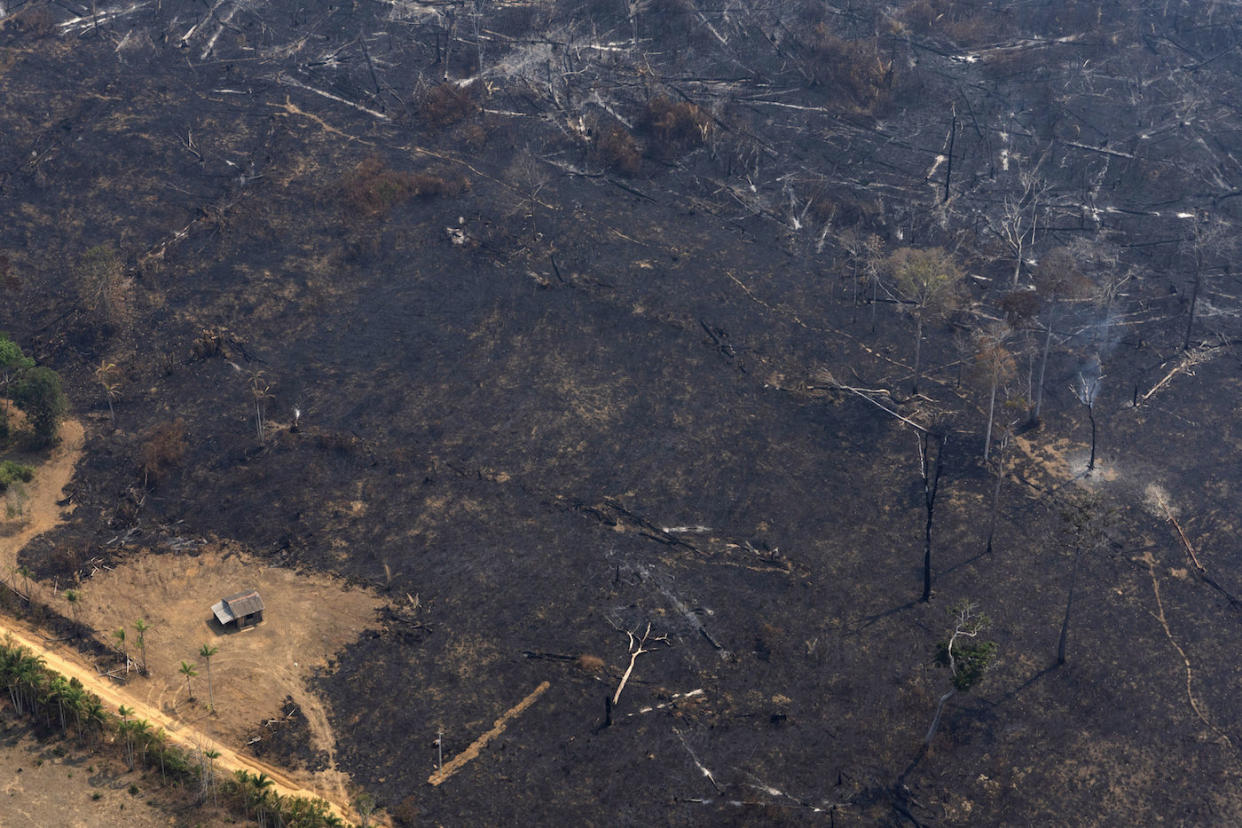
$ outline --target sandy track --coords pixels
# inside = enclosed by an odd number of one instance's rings
[[[17,566],[17,554],[29,541],[59,524],[66,511],[56,504],[63,496],[63,490],[70,480],[84,447],[84,428],[78,420],[65,420],[60,427],[61,440],[47,460],[39,464],[35,478],[28,487],[28,498],[23,506],[23,518],[15,534],[0,535],[0,573],[7,574]]]

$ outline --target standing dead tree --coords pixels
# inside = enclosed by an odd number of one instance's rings
[[[622,692],[631,676],[637,660],[639,656],[653,651],[655,644],[661,644],[671,647],[667,634],[651,636],[651,623],[648,622],[641,636],[636,635],[636,630],[624,630],[629,640],[628,646],[629,662],[620,680],[612,699],[614,707],[619,701]]]
[[[261,444],[264,440],[265,418],[265,402],[273,396],[270,392],[271,386],[266,380],[261,371],[256,371],[250,378],[250,391],[253,399],[257,438]]]
[[[976,360],[989,388],[989,400],[983,459],[986,464],[990,455],[997,399],[999,390],[1014,374],[1016,370],[1013,357],[1007,345],[1007,341],[1012,331],[1006,323],[997,323],[975,333]]]
[[[1182,347],[1185,352],[1191,350],[1191,341],[1197,308],[1208,269],[1207,260],[1220,258],[1227,252],[1226,248],[1233,240],[1234,235],[1229,226],[1223,222],[1211,220],[1206,210],[1198,210],[1195,215],[1191,235],[1185,242],[1189,249],[1193,264],[1193,283]]]
[[[935,504],[942,473],[944,449],[947,442],[947,432],[934,436],[936,443],[936,454],[934,462],[930,456],[930,445],[933,435],[926,430],[918,433],[918,447],[926,513],[924,537],[923,586],[921,602],[929,602],[931,595],[932,530]]]
[[[1086,278],[1080,271],[1076,252],[1066,248],[1057,248],[1041,259],[1035,273],[1036,292],[1047,311],[1045,322],[1045,337],[1040,361],[1039,378],[1034,384],[1034,403],[1030,415],[1031,421],[1037,421],[1040,415],[1047,364],[1052,343],[1056,313],[1060,300],[1075,298],[1085,293],[1089,286]]]
[[[992,467],[995,476],[995,480],[990,507],[989,523],[985,554],[992,555],[999,508],[999,499],[1006,472],[1005,462],[1007,453],[1013,434],[1012,430],[1014,423],[1009,423],[1003,428],[997,450],[988,464]]]
[[[1094,411],[1094,406],[1103,376],[1101,372],[1100,362],[1097,354],[1078,375],[1076,383],[1070,387],[1074,394],[1087,411],[1091,429],[1090,455],[1086,470],[1087,474],[1094,470],[1096,458],[1096,449],[1097,427]]]
[[[1031,170],[1020,172],[1018,176],[1020,191],[1013,195],[1007,195],[1004,200],[1001,215],[996,223],[988,219],[989,229],[1008,247],[1014,259],[1012,286],[1017,287],[1020,280],[1022,267],[1029,250],[1035,244],[1042,204],[1049,188],[1048,183],[1037,174],[1047,153],[1045,153]]]
[[[1079,576],[1081,560],[1084,553],[1091,554],[1106,542],[1106,532],[1114,511],[1106,508],[1102,499],[1097,493],[1083,492],[1074,496],[1061,513],[1073,547],[1073,560],[1065,610],[1058,640],[1056,666],[1065,664],[1069,628]]]

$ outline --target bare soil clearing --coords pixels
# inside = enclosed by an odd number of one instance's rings
[[[260,721],[280,717],[281,702],[290,695],[305,713],[316,748],[328,754],[330,770],[318,781],[343,796],[345,781],[335,773],[335,739],[322,700],[307,689],[306,680],[371,625],[384,602],[365,589],[345,587],[339,579],[276,567],[236,550],[225,551],[213,544],[197,554],[136,554],[111,571],[101,571],[83,586],[81,621],[105,638],[115,629],[126,628],[129,657],[137,663],[141,658],[132,624],[141,617],[152,627],[146,635],[147,678],[131,670],[125,693],[228,744],[240,745]],[[246,588],[257,588],[265,603],[264,622],[253,629],[225,632],[211,615],[210,605],[225,596]],[[198,654],[203,643],[220,649],[211,660],[211,681],[216,713],[209,716],[207,664]],[[196,700],[188,700],[186,678],[178,672],[182,660],[196,665],[198,676],[189,683]],[[120,655],[111,669],[125,671]]]

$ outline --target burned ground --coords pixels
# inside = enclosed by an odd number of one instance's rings
[[[46,579],[212,534],[280,566],[330,572],[380,590],[404,610],[342,651],[311,685],[330,703],[339,766],[382,802],[446,824],[823,821],[1060,822],[1068,818],[1237,822],[1242,738],[1233,723],[1239,552],[1236,541],[1237,300],[1228,244],[1204,252],[1195,362],[1178,371],[1194,277],[1196,216],[1234,228],[1238,182],[1237,14],[1210,3],[1164,6],[913,3],[886,18],[870,4],[708,8],[692,3],[558,5],[373,3],[312,8],[224,1],[192,10],[140,3],[90,11],[33,3],[0,11],[1,327],[67,378],[76,412],[90,419],[69,526],[28,546],[22,560]],[[1062,302],[1039,430],[1023,434],[1012,456],[994,555],[983,555],[991,477],[980,461],[988,398],[971,363],[968,332],[1002,316],[999,301],[1052,248],[1074,243],[1095,291]],[[910,400],[913,325],[889,287],[873,323],[855,243],[874,232],[887,245],[950,248],[968,272],[969,303],[928,326],[924,396]],[[1001,660],[977,692],[954,699],[928,756],[918,749],[947,677],[931,663],[953,602],[966,596],[992,616]],[[1060,514],[1069,491],[1097,490],[1118,513],[1106,543],[1084,559],[1067,664],[1051,667],[1072,564]],[[841,385],[950,434],[936,525],[934,600],[919,604],[923,504],[915,431]],[[89,312],[77,274],[81,254],[105,243],[126,263],[111,313]],[[456,775],[433,787],[437,737],[455,755],[545,680],[552,687]],[[1089,428],[1070,385],[1098,354],[1101,467],[1084,480]],[[641,658],[604,729],[605,708],[628,663],[626,630],[669,637]],[[159,427],[181,420],[186,441],[151,478],[142,460]],[[1163,486],[1215,587],[1195,570],[1168,516],[1148,506],[1151,483]],[[103,359],[117,364],[121,380],[114,422],[94,373]],[[1038,233],[1014,248],[1014,222],[1038,221]],[[603,156],[600,131],[624,162]]]

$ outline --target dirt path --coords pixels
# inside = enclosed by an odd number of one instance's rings
[[[73,507],[66,509],[57,505],[57,501],[63,498],[63,490],[70,480],[84,447],[84,430],[80,421],[68,419],[62,423],[60,431],[61,440],[47,460],[38,464],[35,478],[27,488],[28,496],[24,504],[16,533],[0,536],[0,575],[6,575],[16,567],[18,552],[33,538],[55,527]],[[14,521],[0,521],[1,528]]]
[[[221,755],[215,761],[216,766],[231,771],[242,770],[252,773],[263,773],[272,778],[276,792],[283,796],[295,796],[326,799],[334,813],[343,819],[353,819],[346,804],[334,801],[320,793],[300,786],[278,769],[257,759],[243,755],[211,739],[194,727],[165,714],[160,710],[134,698],[106,678],[100,677],[93,667],[81,663],[72,653],[55,651],[23,629],[19,630],[11,620],[0,617],[0,634],[11,638],[14,643],[25,647],[44,658],[47,668],[70,678],[76,677],[90,691],[96,694],[105,703],[114,708],[124,705],[134,711],[133,716],[165,730],[170,741],[192,750],[200,748],[217,750]]]

